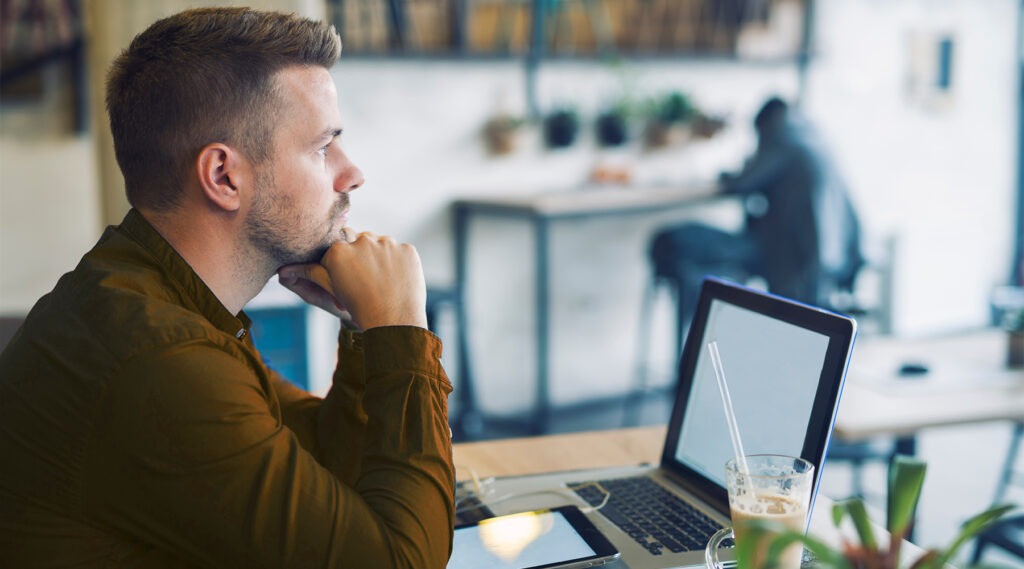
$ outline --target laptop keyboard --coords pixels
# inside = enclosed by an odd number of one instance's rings
[[[604,500],[607,492],[610,496],[607,503],[598,511],[654,555],[661,555],[666,549],[673,553],[703,549],[715,532],[721,528],[719,524],[648,477],[632,477],[626,478],[586,482],[568,485],[571,489],[591,506],[599,506]]]

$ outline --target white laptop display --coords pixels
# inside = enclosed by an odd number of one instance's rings
[[[622,558],[611,566],[638,569],[703,566],[703,549],[712,532],[730,523],[723,465],[733,454],[729,433],[706,343],[717,341],[745,449],[748,454],[770,453],[800,456],[816,466],[813,503],[856,332],[855,322],[849,318],[711,277],[705,280],[679,365],[677,393],[659,466],[644,465],[499,479],[483,500],[503,498],[488,505],[495,515],[575,503],[586,511],[610,497],[603,507],[588,513],[589,518],[622,553]]]

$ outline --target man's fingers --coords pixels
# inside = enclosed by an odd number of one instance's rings
[[[331,285],[329,276],[327,272],[321,265],[310,263],[309,264],[289,265],[280,268],[278,272],[279,280],[283,285],[293,284],[298,279],[302,279],[316,283],[327,290],[331,290]]]
[[[352,243],[359,237],[360,233],[359,231],[350,226],[346,226],[342,229],[341,233],[343,237],[345,242]]]
[[[319,266],[327,272],[335,297],[348,308],[356,323],[363,329],[388,325],[411,325],[425,327],[425,289],[419,257],[412,245],[399,243],[391,237],[367,232],[355,233],[346,228],[346,242],[338,242],[331,246],[320,260]]]
[[[335,296],[330,285],[329,277],[326,270],[318,265],[293,265],[280,268],[278,275],[279,282],[308,303],[321,308],[340,317],[344,315],[346,309]]]

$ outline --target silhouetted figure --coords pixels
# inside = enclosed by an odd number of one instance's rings
[[[707,273],[740,280],[755,276],[763,277],[771,292],[807,303],[823,304],[825,291],[822,285],[827,278],[835,286],[851,285],[863,261],[861,252],[859,224],[849,198],[847,188],[811,127],[797,116],[782,99],[770,98],[756,115],[754,125],[758,135],[758,148],[739,174],[724,173],[720,176],[721,192],[744,195],[745,227],[739,234],[700,224],[690,224],[662,229],[652,239],[651,256],[658,276],[674,281],[679,289],[679,326],[683,329],[693,314],[701,280]]]

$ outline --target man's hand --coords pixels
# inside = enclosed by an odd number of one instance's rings
[[[318,264],[290,265],[279,269],[279,281],[307,302],[339,316],[347,310],[361,330],[382,326],[409,325],[426,328],[425,302],[426,290],[420,259],[414,247],[408,244],[398,243],[392,238],[365,232],[349,236],[349,241],[338,242],[331,246]]]

